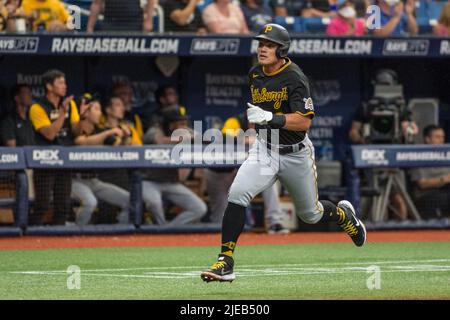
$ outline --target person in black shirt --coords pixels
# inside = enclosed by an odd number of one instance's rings
[[[366,240],[366,231],[363,223],[358,219],[351,203],[347,201],[340,201],[337,206],[329,201],[319,201],[314,154],[314,146],[306,135],[315,114],[313,102],[310,94],[309,81],[300,68],[287,57],[290,45],[290,35],[284,27],[276,24],[266,24],[255,38],[259,41],[257,52],[258,65],[250,69],[249,79],[251,103],[248,103],[247,116],[248,121],[255,124],[259,136],[250,149],[248,157],[240,167],[229,191],[228,205],[223,218],[222,231],[222,245],[218,260],[208,269],[201,273],[201,279],[206,282],[215,281],[232,281],[236,278],[233,272],[234,262],[233,256],[237,241],[245,225],[246,208],[257,194],[271,186],[278,179],[285,186],[292,198],[298,217],[308,224],[315,224],[324,218],[336,223],[349,235],[356,246],[363,246]]]
[[[104,16],[104,21],[102,25],[102,31],[138,31],[151,32],[153,29],[153,13],[155,5],[155,0],[148,0],[144,9],[141,8],[140,0],[93,0],[91,5],[89,18],[87,28],[87,33],[92,33],[100,13],[103,12]]]
[[[167,0],[163,5],[164,10],[165,14],[165,32],[186,32],[202,34],[206,34],[207,32],[206,28],[203,22],[201,14],[197,6],[200,0]]]
[[[1,123],[1,131],[0,135],[2,139],[2,144],[9,147],[33,145],[36,143],[34,137],[35,135],[34,130],[28,118],[28,110],[32,103],[32,95],[30,87],[27,85],[16,85],[12,91],[12,96],[14,100],[15,110],[4,119]]]

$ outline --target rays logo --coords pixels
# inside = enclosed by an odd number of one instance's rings
[[[237,54],[239,49],[240,41],[239,39],[193,39],[191,46],[190,53],[193,54]]]
[[[307,110],[314,111],[314,107],[312,98],[310,97],[308,98],[303,98],[303,100],[305,104],[305,109]]]
[[[38,49],[39,39],[38,37],[2,37],[0,40],[0,52],[18,53],[21,52],[26,53],[30,53],[37,52]]]
[[[383,55],[407,55],[424,56],[428,54],[429,46],[430,45],[429,40],[425,40],[419,39],[421,40],[409,39],[403,40],[393,39],[385,40],[383,50]]]

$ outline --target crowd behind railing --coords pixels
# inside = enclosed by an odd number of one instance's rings
[[[432,34],[445,37],[450,35],[450,1],[434,0],[213,0],[108,0],[1,0],[0,5],[0,32],[102,32],[191,33],[200,35],[211,34],[249,34],[258,32],[263,25],[272,22],[284,25],[289,31],[300,34],[319,33],[334,36],[361,36],[365,35],[384,36],[396,36],[426,34]]]

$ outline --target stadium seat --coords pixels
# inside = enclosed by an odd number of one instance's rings
[[[287,30],[292,32],[295,31],[296,18],[292,16],[285,17],[281,16],[276,16],[274,22],[277,24],[281,25],[287,29]]]
[[[416,19],[419,30],[419,34],[431,34],[432,32],[432,26],[430,23],[430,19],[427,17],[417,17]]]
[[[342,176],[342,164],[340,161],[320,160],[316,162],[317,176],[317,183],[318,188],[324,188],[332,186],[341,186]]]
[[[429,18],[428,9],[428,4],[427,2],[422,0],[423,1],[416,1],[415,4],[415,9],[416,17],[417,19],[424,18],[428,19]]]
[[[431,124],[439,125],[439,100],[435,98],[414,98],[409,101],[408,107],[411,111],[412,115],[412,120],[417,124],[420,134],[415,136],[414,143],[423,143],[423,138],[422,133],[424,128]]]
[[[446,3],[447,2],[441,1],[433,1],[428,3],[428,14],[430,19],[433,20],[438,20],[442,11],[443,8]]]
[[[197,8],[202,12],[205,8],[205,7],[213,2],[213,0],[202,0],[197,4]]]
[[[315,17],[313,18],[303,18],[303,23],[305,32],[310,33],[325,33],[326,31],[327,26],[330,22],[330,18],[325,18]]]

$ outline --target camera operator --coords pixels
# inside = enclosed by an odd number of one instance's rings
[[[353,119],[349,135],[350,140],[355,144],[360,144],[377,143],[371,139],[370,132],[372,128],[370,128],[370,123],[372,119],[371,114],[373,107],[381,107],[377,104],[381,101],[375,97],[368,102],[363,104],[357,111]],[[400,128],[403,135],[403,142],[411,143],[414,136],[418,134],[418,127],[416,123],[411,120],[411,112],[405,105],[403,97],[399,97],[395,99],[394,105],[397,105],[397,111],[399,115]],[[391,86],[398,85],[398,77],[394,70],[382,69],[377,74],[374,83],[376,85],[380,85]],[[399,140],[399,137],[391,137],[394,139]],[[399,141],[392,141],[389,143],[396,142],[401,142]]]
[[[411,120],[411,112],[406,106],[403,97],[403,93],[398,96],[392,95],[392,99],[384,99],[380,94],[361,106],[358,110],[353,120],[349,134],[349,138],[353,144],[397,143],[412,143],[414,137],[418,132],[417,124]],[[405,199],[395,187],[390,197],[390,201],[394,207],[394,213],[399,220],[403,220],[407,219],[408,211]],[[390,86],[398,86],[398,77],[394,70],[386,69],[378,70],[373,85]],[[387,111],[387,114],[394,117],[389,119],[380,117],[378,121],[374,115],[376,111]],[[362,178],[368,182],[373,180],[373,170],[365,170]],[[384,135],[377,136],[374,124],[383,126],[380,131],[383,131]],[[403,172],[401,181],[405,181]]]

